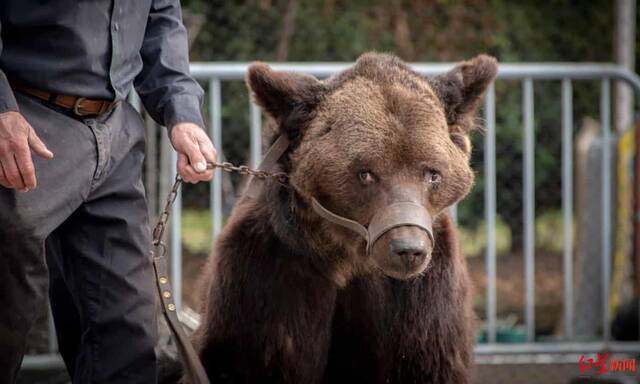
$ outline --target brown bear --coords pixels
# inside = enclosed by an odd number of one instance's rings
[[[261,62],[250,65],[246,82],[257,103],[275,121],[275,136],[284,135],[290,142],[275,168],[289,175],[289,186],[266,181],[255,197],[244,197],[236,206],[221,235],[204,273],[207,277],[202,323],[193,340],[212,383],[468,383],[473,356],[473,320],[468,273],[458,245],[457,231],[445,209],[467,195],[475,178],[469,165],[470,149],[468,134],[474,127],[476,111],[485,90],[497,73],[496,59],[483,55],[458,65],[446,74],[429,78],[418,74],[393,55],[370,53],[362,55],[352,67],[324,81],[302,74],[277,72]]]

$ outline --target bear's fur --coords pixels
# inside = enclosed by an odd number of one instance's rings
[[[243,198],[236,206],[220,236],[204,273],[207,277],[202,325],[193,338],[212,383],[467,383],[473,355],[472,311],[466,265],[459,249],[456,229],[445,209],[465,196],[473,185],[473,173],[468,165],[471,148],[467,134],[474,128],[474,115],[484,90],[497,74],[496,60],[484,55],[460,64],[444,75],[428,78],[418,75],[394,56],[372,53],[361,56],[353,67],[324,81],[302,74],[276,72],[260,62],[250,66],[246,81],[256,101],[275,122],[275,133],[287,135],[291,144],[277,168],[289,174],[291,187],[266,182],[256,198]],[[434,218],[435,244],[428,259],[403,279],[393,279],[365,251],[365,241],[353,232],[324,220],[309,207],[312,196],[334,212],[365,225],[378,210],[392,202],[408,198],[425,206]],[[385,252],[385,235],[380,239],[384,259]],[[434,172],[442,178],[431,186]]]

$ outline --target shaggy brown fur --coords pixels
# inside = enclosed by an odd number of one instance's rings
[[[481,95],[496,73],[496,60],[485,55],[461,64],[445,75],[428,79],[420,76],[395,57],[376,53],[363,55],[352,68],[324,81],[300,74],[275,72],[262,63],[250,66],[247,82],[256,100],[277,123],[278,133],[287,134],[293,143],[278,166],[290,175],[291,189],[268,183],[256,199],[244,199],[237,205],[217,243],[205,274],[209,277],[202,326],[194,339],[212,382],[219,383],[467,383],[472,359],[472,315],[469,284],[464,260],[459,251],[456,229],[444,210],[467,194],[473,184],[473,174],[468,164],[470,148],[467,136]],[[413,201],[424,205],[435,219],[435,246],[428,261],[401,280],[391,279],[381,261],[365,254],[365,242],[353,233],[321,218],[309,208],[312,196],[334,212],[366,225],[380,208],[397,201]],[[425,178],[437,172],[442,179],[432,186]],[[357,176],[366,170],[372,177],[366,184]],[[384,235],[378,248],[387,249]]]

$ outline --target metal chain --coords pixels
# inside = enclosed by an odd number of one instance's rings
[[[271,179],[285,186],[288,186],[288,175],[283,172],[269,172],[257,169],[253,169],[245,165],[237,166],[228,162],[217,163],[219,162],[210,162],[206,164],[208,169],[220,168],[222,170],[231,173],[235,172],[244,175],[249,175],[264,180]],[[178,194],[179,189],[183,181],[179,175],[176,175],[174,183],[168,196],[165,203],[164,208],[152,233],[153,237],[152,245],[161,247],[165,251],[162,241],[163,235],[167,225],[170,214],[171,208]]]
[[[224,171],[231,173],[236,172],[242,175],[250,175],[264,180],[271,179],[285,186],[288,186],[288,175],[283,172],[275,172],[273,173],[262,170],[256,169],[252,169],[245,165],[235,166],[234,164],[227,162],[221,163],[208,163],[209,168],[220,168]]]

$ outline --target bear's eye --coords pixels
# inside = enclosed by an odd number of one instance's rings
[[[426,170],[425,171],[425,179],[430,185],[434,185],[435,186],[441,183],[442,179],[442,175],[437,171],[432,169],[428,169]]]
[[[358,179],[359,177],[360,182],[366,185],[371,184],[375,182],[375,177],[371,171],[369,170],[360,170],[358,174]]]

